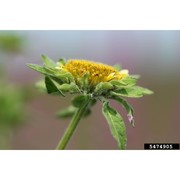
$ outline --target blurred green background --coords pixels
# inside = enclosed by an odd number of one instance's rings
[[[54,113],[70,104],[70,97],[63,98],[49,95],[39,92],[33,84],[44,76],[26,67],[26,63],[32,63],[41,64],[40,55],[44,54],[57,61],[60,57],[71,58],[87,59],[113,65],[119,63],[132,74],[141,74],[139,85],[146,87],[154,91],[154,95],[145,97],[138,99],[128,99],[135,109],[135,128],[132,128],[127,119],[125,110],[112,101],[112,104],[122,115],[125,121],[127,129],[127,149],[144,149],[144,143],[152,142],[163,143],[180,143],[180,134],[179,130],[180,124],[179,118],[180,106],[179,100],[180,84],[180,31],[0,31],[0,149],[54,149],[68,124],[69,120],[57,119]],[[68,145],[67,149],[117,149],[116,141],[111,136],[107,123],[101,112],[101,104],[94,105],[92,115],[81,121],[74,135]]]

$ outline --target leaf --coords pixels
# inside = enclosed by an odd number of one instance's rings
[[[105,93],[109,90],[113,89],[114,88],[112,84],[109,82],[99,82],[101,83],[97,84],[95,89],[94,92],[95,95],[102,95],[100,94]]]
[[[76,84],[74,83],[67,84],[65,83],[61,85],[60,84],[59,89],[64,92],[76,93],[80,92],[80,90]]]
[[[77,108],[73,106],[69,106],[69,107],[58,112],[56,113],[58,114],[56,114],[58,118],[68,118],[73,116],[77,110]]]
[[[58,71],[54,72],[54,76],[55,76],[60,79],[65,83],[68,83],[75,82],[74,78],[71,73],[63,70],[56,70]]]
[[[109,125],[111,132],[113,136],[116,140],[118,144],[119,149],[125,149],[126,147],[126,140],[127,142],[126,135],[126,128],[122,118],[118,112],[111,107],[109,106],[109,102],[104,102],[103,104],[103,108],[102,110],[103,114],[105,117]]]
[[[45,66],[51,67],[55,67],[56,65],[54,61],[48,57],[42,54],[41,57],[42,60]]]
[[[123,106],[126,110],[128,114],[127,115],[128,119],[133,127],[134,127],[134,111],[132,106],[124,99],[117,96],[112,96],[111,98],[115,100]]]
[[[121,80],[111,80],[110,83],[116,87],[118,88],[125,87],[130,87],[135,85],[137,81],[136,79],[130,76],[128,76],[126,77]]]
[[[142,92],[139,91],[139,90],[132,88],[124,88],[120,89],[116,91],[111,91],[110,94],[112,95],[121,96],[133,98],[139,98],[143,96]]]
[[[59,92],[57,93],[63,96],[65,96],[62,92],[57,86],[59,85],[49,77],[47,76],[45,76],[45,82],[48,94],[55,93]]]
[[[153,94],[154,92],[146,88],[145,88],[138,86],[134,86],[134,88],[138,89],[138,92],[139,90],[142,94],[149,95]]]
[[[87,95],[78,95],[80,96],[76,96],[72,101],[72,103],[75,107],[80,108],[81,107],[86,103],[89,98]]]
[[[57,117],[60,118],[69,118],[73,117],[73,116],[77,110],[78,108],[75,107],[71,105],[70,107],[69,105],[69,107],[59,111],[59,112],[56,113]],[[83,116],[86,117],[90,115],[91,114],[91,110],[89,109],[87,109]]]
[[[123,88],[113,91],[110,92],[111,95],[123,96],[127,97],[136,98],[142,97],[144,95],[150,95],[154,93],[150,90],[146,88],[143,88],[139,86],[135,86],[131,87]]]
[[[37,82],[36,83],[35,85],[40,91],[45,92],[46,92],[47,89],[46,88],[45,81],[43,80],[45,79],[41,80]]]
[[[58,61],[59,64],[64,65],[66,64],[66,62],[65,58],[60,58]]]
[[[39,72],[45,75],[47,75],[48,74],[45,69],[41,66],[34,64],[27,64],[27,66],[34,70]]]

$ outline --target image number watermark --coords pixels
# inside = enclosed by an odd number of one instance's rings
[[[177,143],[145,143],[144,145],[144,149],[151,150],[175,150],[179,149],[179,144]]]

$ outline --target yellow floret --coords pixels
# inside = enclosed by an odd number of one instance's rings
[[[76,80],[82,77],[85,73],[89,73],[89,82],[90,86],[94,86],[101,82],[107,82],[113,79],[118,80],[122,79],[122,78],[127,76],[128,73],[120,72],[115,69],[111,66],[110,66],[103,64],[85,60],[82,60],[70,59],[65,65],[61,67],[63,70],[67,70],[68,71],[74,76],[75,80]]]

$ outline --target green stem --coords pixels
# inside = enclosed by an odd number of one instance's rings
[[[57,150],[61,150],[65,149],[66,146],[74,132],[80,120],[83,116],[86,111],[90,101],[89,99],[83,106],[78,109],[72,119],[65,132],[58,145],[56,148]]]

